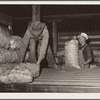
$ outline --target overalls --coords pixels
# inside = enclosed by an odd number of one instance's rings
[[[36,63],[37,60],[36,59],[36,48],[37,50],[38,55],[37,56],[39,56],[40,48],[41,48],[41,44],[42,40],[46,38],[45,35],[48,33],[45,32],[47,29],[48,28],[44,28],[43,32],[45,33],[43,35],[43,33],[36,37],[35,37],[30,40],[29,47],[30,53],[29,57],[29,61],[32,63]],[[56,63],[55,59],[50,46],[48,46],[47,49],[46,57],[48,64],[49,67],[53,67]],[[37,49],[36,47],[37,41],[38,43]],[[41,52],[42,52],[42,51],[41,50]]]
[[[93,55],[91,50],[88,44],[85,44],[85,45],[79,48],[79,61],[80,67],[83,63],[84,67],[89,68],[90,67],[90,63],[91,63],[93,59]],[[90,59],[90,62],[86,64],[85,63]]]

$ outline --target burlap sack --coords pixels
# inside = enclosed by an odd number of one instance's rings
[[[0,27],[0,48],[10,49],[9,48],[10,35],[9,32],[4,30]]]
[[[0,26],[0,48],[11,49],[19,49],[21,45],[21,42],[22,38],[18,36],[12,36],[9,31],[10,30],[5,29]]]
[[[80,69],[79,63],[78,50],[78,41],[76,40],[72,40],[70,41],[65,43],[65,67],[73,67],[79,69]]]
[[[0,64],[0,82],[7,83],[9,83],[8,77],[7,76],[13,68],[14,66],[14,64]]]
[[[7,50],[3,48],[0,48],[0,64],[10,63],[15,62],[19,62],[19,58],[16,52],[14,51]]]
[[[33,79],[39,76],[39,68],[34,64],[27,63],[25,64],[26,63],[23,63],[19,64],[14,64],[12,70],[11,67],[8,71],[7,68],[5,72],[4,74],[3,72],[0,76],[0,81],[3,83],[7,83],[5,84],[12,83],[28,83],[33,81]],[[4,72],[2,69],[1,71],[2,68],[3,70],[3,67],[0,69],[0,71],[2,72],[3,71]]]
[[[6,63],[8,64],[0,64],[0,76],[3,75],[7,75],[9,72],[10,74],[10,72],[13,68],[15,65],[14,64],[10,64]]]
[[[12,36],[10,40],[10,49],[14,50],[19,49],[20,49],[21,45],[22,38],[18,36]]]

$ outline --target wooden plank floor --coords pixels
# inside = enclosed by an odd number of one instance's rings
[[[1,86],[0,91],[3,92],[58,92],[62,93],[60,92],[71,93],[95,93],[99,92],[100,94],[100,68],[92,68],[90,69],[88,68],[80,70],[71,70],[69,69],[66,71],[57,70],[57,69],[44,68],[41,73],[40,77],[36,78],[34,81],[34,82],[27,84],[17,84],[5,85],[1,84]]]
[[[83,85],[96,86],[100,87],[100,68],[90,68],[92,69],[86,68],[88,69],[76,70],[70,70],[64,71],[53,69],[44,69],[41,74],[39,78],[35,79],[33,83],[31,84],[42,84],[57,85]]]

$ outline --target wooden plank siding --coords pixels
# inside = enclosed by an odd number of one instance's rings
[[[65,42],[66,42],[72,39],[73,35],[72,35],[70,33],[69,34],[64,32],[64,33],[58,33],[58,52],[59,50],[63,50],[65,45]],[[100,49],[100,35],[99,35],[99,32],[98,35],[96,34],[96,35],[89,35],[89,39],[90,39],[90,45],[92,49]],[[78,33],[75,34],[75,35],[77,34],[78,35]],[[69,35],[70,34],[70,35]]]

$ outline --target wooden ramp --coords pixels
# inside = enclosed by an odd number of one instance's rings
[[[1,84],[0,91],[3,92],[54,92],[57,93],[55,92],[63,93],[61,92],[70,93],[98,93],[96,92],[100,93],[100,68],[83,69],[81,70],[72,70],[68,69],[67,71],[63,71],[55,69],[48,69],[44,68],[42,71],[42,72],[39,78],[35,79],[33,83],[23,84],[8,84],[10,85]]]

